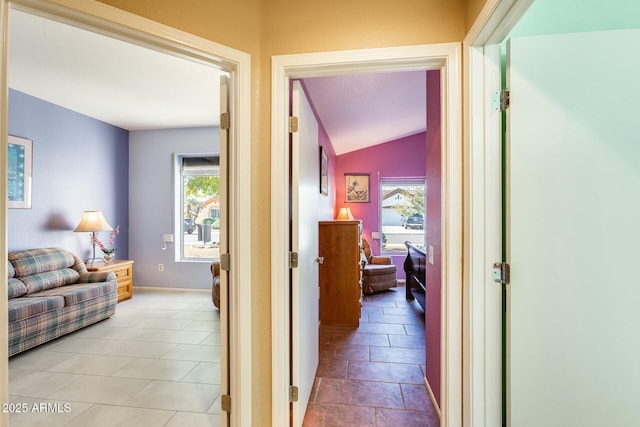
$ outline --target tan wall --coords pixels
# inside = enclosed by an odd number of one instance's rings
[[[469,31],[471,27],[474,23],[483,7],[487,2],[487,0],[466,0],[465,11],[465,35]]]
[[[252,390],[254,413],[253,425],[268,425],[271,414],[270,302],[270,217],[268,208],[270,201],[270,157],[270,120],[271,56],[285,54],[462,41],[465,34],[465,18],[468,14],[463,0],[327,0],[322,2],[293,0],[245,0],[232,2],[217,0],[136,0],[101,0],[102,2],[251,54],[252,58],[252,169],[251,174],[253,207],[251,226],[254,243],[252,249],[253,302],[252,345],[255,350],[252,358],[254,378]],[[469,0],[476,3],[482,0]]]

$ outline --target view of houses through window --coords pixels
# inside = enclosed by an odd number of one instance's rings
[[[178,164],[180,168],[181,197],[180,204],[182,225],[181,248],[180,259],[197,259],[206,260],[219,258],[220,246],[220,179],[219,156],[191,156],[183,155],[178,157]]]
[[[425,242],[426,214],[426,183],[424,179],[383,179],[380,184],[381,194],[381,251],[387,253],[406,252],[405,241],[409,241],[415,245],[424,248]]]

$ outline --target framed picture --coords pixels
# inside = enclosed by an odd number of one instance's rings
[[[328,155],[322,146],[320,146],[320,177],[319,181],[320,185],[320,194],[327,196],[328,194],[328,189],[329,179],[328,181],[329,162]]]
[[[369,183],[370,175],[368,174],[350,173],[345,175],[345,201],[351,203],[367,203],[370,201],[369,190]]]
[[[8,136],[8,154],[7,158],[8,168],[8,183],[7,187],[8,199],[8,208],[31,208],[32,170],[32,141],[26,139],[13,136]]]

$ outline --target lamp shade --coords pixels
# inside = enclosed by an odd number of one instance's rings
[[[113,229],[104,217],[102,211],[84,211],[83,215],[79,224],[74,230],[74,232],[84,232],[107,231]]]
[[[354,220],[354,218],[349,207],[344,207],[342,208],[341,208],[336,219],[349,220]]]

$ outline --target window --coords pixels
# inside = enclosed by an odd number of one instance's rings
[[[418,246],[424,247],[425,241],[426,217],[426,183],[424,179],[387,179],[383,178],[380,183],[381,199],[381,251],[387,253],[401,253],[406,251],[405,241],[409,241]]]
[[[179,260],[209,260],[219,258],[220,234],[220,172],[218,155],[177,155],[176,160],[176,166],[179,170],[179,195],[176,199],[176,212],[179,212],[177,230],[180,230]]]

